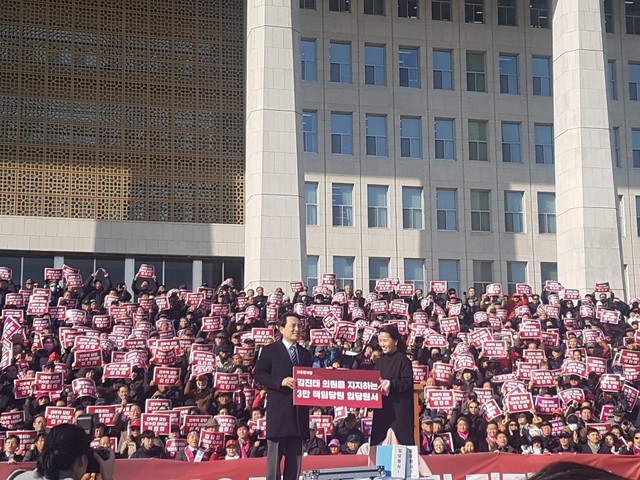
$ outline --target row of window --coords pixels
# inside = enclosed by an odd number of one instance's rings
[[[354,271],[355,257],[333,256],[333,271],[336,275],[336,287],[342,289],[347,285],[354,285]],[[488,284],[495,282],[493,261],[479,260],[473,260],[473,274],[472,283],[478,293],[484,292]],[[404,272],[404,282],[413,284],[417,288],[425,290],[425,265],[425,260],[418,258],[404,258],[403,262]],[[460,260],[454,259],[438,259],[438,280],[447,281],[448,287],[454,288],[460,293]],[[515,293],[516,283],[528,283],[528,262],[506,262],[507,280],[507,290],[509,294]],[[390,277],[390,258],[370,257],[368,261],[369,281],[369,291],[374,291],[377,280]],[[307,285],[311,288],[317,284],[320,277],[319,265],[319,256],[307,255]],[[543,281],[548,280],[557,280],[557,264],[553,262],[540,262],[540,277]]]
[[[436,229],[441,230],[458,231],[459,225],[458,190],[449,188],[435,188]],[[367,185],[367,220],[369,228],[389,228],[389,187],[385,185]],[[332,226],[354,226],[354,217],[353,184],[333,183],[332,188]],[[402,225],[404,229],[424,229],[423,196],[423,188],[403,186],[402,191]],[[491,232],[491,191],[471,189],[470,194],[470,206],[471,230],[479,232]],[[524,191],[505,191],[504,196],[504,227],[506,232],[521,233],[525,232],[524,204]],[[539,192],[537,196],[538,214],[538,233],[556,233],[555,194]],[[305,182],[306,225],[318,225],[319,219],[318,182]]]
[[[532,28],[549,28],[550,12],[550,0],[529,0],[529,23]],[[518,0],[497,0],[497,24],[501,26],[518,26]],[[485,24],[487,19],[485,0],[464,0],[464,23]],[[640,34],[640,0],[625,0],[625,25],[627,34]],[[452,0],[431,0],[431,19],[437,21],[453,21]],[[397,14],[399,18],[411,18],[416,19],[421,16],[418,0],[397,0]],[[363,11],[365,15],[385,16],[385,0],[363,0]],[[616,0],[604,0],[604,8],[605,32],[614,34],[614,4]],[[352,12],[352,0],[329,0],[329,11],[335,12],[348,13]],[[316,9],[316,0],[299,0],[300,9]]]

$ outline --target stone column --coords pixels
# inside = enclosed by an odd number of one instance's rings
[[[557,228],[557,248],[559,281],[567,288],[579,288],[582,294],[593,291],[596,282],[609,281],[618,295],[623,296],[623,275],[620,233],[616,208],[617,197],[614,185],[606,86],[603,23],[600,0],[554,0],[553,27],[553,71]]]
[[[247,0],[247,72],[246,95],[245,252],[245,284],[250,289],[262,284],[267,294],[280,285],[286,292],[289,280],[302,280],[302,263],[306,256],[304,228],[301,217],[303,203],[298,167],[297,123],[296,94],[295,82],[299,67],[294,50],[298,37],[296,17],[297,13],[290,0]]]

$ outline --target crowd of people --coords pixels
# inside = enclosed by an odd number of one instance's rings
[[[402,336],[416,385],[421,383],[419,421],[419,451],[424,455],[506,452],[527,454],[590,453],[640,456],[640,334],[638,330],[640,299],[622,300],[604,284],[598,284],[595,292],[581,295],[554,282],[546,282],[539,294],[522,284],[515,295],[504,295],[496,283],[483,293],[471,288],[460,294],[442,282],[432,282],[428,293],[392,278],[379,281],[374,292],[365,294],[349,285],[337,290],[334,277],[326,275],[322,285],[310,289],[296,281],[268,293],[261,288],[240,290],[230,278],[217,287],[204,284],[196,290],[159,284],[152,269],[144,265],[129,285],[113,282],[108,272],[101,268],[82,281],[77,270],[67,265],[62,269],[45,269],[43,282],[28,279],[24,285],[14,285],[5,269],[0,269],[0,306],[3,318],[0,403],[1,462],[36,461],[43,451],[49,430],[57,424],[91,422],[92,445],[112,450],[118,458],[164,458],[192,462],[267,456],[265,387],[254,381],[255,365],[263,347],[278,338],[277,320],[288,312],[297,314],[301,323],[300,345],[310,351],[313,367],[333,369],[376,369],[389,340],[379,331],[391,323]],[[310,439],[303,444],[304,455],[345,455],[369,453],[373,409],[311,408]],[[403,433],[407,443],[417,437],[410,431]],[[338,328],[346,322],[356,326],[355,330]],[[329,331],[329,336],[314,335],[314,331]]]

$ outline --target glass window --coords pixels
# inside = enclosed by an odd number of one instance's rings
[[[552,96],[551,61],[550,57],[532,57],[532,65],[533,95],[538,96]]]
[[[477,92],[486,92],[485,56],[485,52],[466,52],[467,70],[467,90]]]
[[[192,283],[193,279],[193,260],[164,260],[164,283],[167,283],[166,288],[176,288],[180,285],[186,285],[190,291],[193,287]],[[237,276],[229,275],[236,280],[239,280]]]
[[[535,155],[537,164],[541,164],[554,165],[554,151],[553,126],[546,124],[534,124],[535,136]]]
[[[317,112],[313,111],[303,111],[303,151],[309,153],[318,153],[318,141],[317,118]]]
[[[556,234],[556,218],[555,197],[555,193],[543,193],[539,192],[537,196],[538,204],[538,213],[539,233],[544,234],[549,233]]]
[[[455,160],[455,145],[454,120],[446,119],[435,119],[435,159]]]
[[[629,1],[625,0],[625,9],[626,31],[627,34],[640,35],[640,1],[636,0]]]
[[[54,260],[53,255],[40,257],[35,256],[31,253],[27,256],[23,257],[22,262],[22,282],[29,278],[36,282],[40,282],[40,286],[44,286],[44,268],[54,266]],[[12,269],[12,273],[13,283],[20,284],[20,272]],[[92,270],[83,275],[83,280],[86,280],[87,276],[91,274]],[[4,266],[11,267],[8,261]],[[80,265],[76,268],[80,268],[84,266]],[[71,267],[76,265],[67,264]]]
[[[353,154],[353,136],[352,113],[335,113],[331,112],[331,143],[332,153],[337,154],[345,154],[349,155]]]
[[[540,267],[541,265],[541,277],[542,283],[546,283],[547,280],[558,281],[558,276],[557,263],[553,262],[541,262]]]
[[[633,168],[640,168],[640,129],[632,129],[632,150]]]
[[[387,139],[386,116],[376,115],[366,115],[366,154],[369,156],[387,156]]]
[[[473,260],[473,281],[476,292],[485,293],[487,285],[493,283],[493,261],[483,261]]]
[[[617,83],[616,60],[609,60],[607,64],[607,84],[608,96],[610,100],[617,100]]]
[[[518,64],[518,59],[517,55],[509,55],[503,54],[499,56],[500,76],[500,93],[507,94],[519,94],[519,89]]]
[[[402,187],[403,229],[423,229],[422,198],[422,187]]]
[[[424,279],[425,276],[424,259],[416,259],[404,258],[404,282],[407,283],[413,284],[415,289],[421,289],[424,291],[425,286]]]
[[[333,226],[353,226],[353,185],[349,184],[332,184],[332,204]]]
[[[440,230],[457,230],[457,191],[454,189],[436,189],[437,229]]]
[[[440,21],[452,21],[452,17],[451,0],[432,0],[432,19]]]
[[[419,56],[419,49],[410,47],[401,47],[399,50],[399,79],[401,87],[416,88],[420,88]]]
[[[549,7],[548,0],[529,0],[530,8],[530,26],[536,28],[549,28]]]
[[[524,233],[524,220],[523,201],[524,193],[513,191],[511,192],[505,192],[505,231],[512,233]]]
[[[4,256],[0,256],[0,266],[10,268],[12,271],[12,282],[19,287],[24,286],[24,281],[28,278],[40,281],[44,276],[44,266],[42,272],[38,276],[26,277],[22,277],[22,256],[16,253],[15,256],[6,255]],[[55,265],[51,263],[51,264],[45,266],[51,268]]]
[[[418,18],[418,0],[398,0],[398,17],[403,18]]]
[[[377,85],[382,86],[386,85],[386,70],[385,47],[380,45],[365,45],[365,84],[370,85]]]
[[[351,61],[351,43],[332,42],[330,44],[329,54],[330,60],[330,81],[336,83],[342,83],[349,84],[352,82]]]
[[[604,0],[604,9],[605,25],[605,29],[606,33],[614,33],[614,19],[613,0]]]
[[[318,182],[305,182],[305,194],[306,216],[306,225],[318,225]]]
[[[440,259],[438,262],[439,268],[439,276],[438,280],[446,281],[448,288],[454,288],[458,293],[459,289],[459,260]]]
[[[452,68],[453,62],[453,52],[450,50],[437,50],[433,49],[433,89],[452,90],[454,89]]]
[[[521,124],[504,122],[501,124],[502,144],[502,150],[503,162],[512,163],[522,163],[521,154],[520,125]]]
[[[319,277],[318,270],[319,256],[315,255],[307,255],[307,259],[306,263],[307,269],[307,275],[306,284],[310,293],[313,288],[318,285],[318,281]]]
[[[470,195],[471,219],[471,227],[472,231],[477,231],[488,232],[491,230],[490,195],[490,191],[476,190],[471,190]]]
[[[498,25],[507,26],[517,26],[517,0],[498,0]]]
[[[301,58],[302,66],[301,70],[302,74],[302,80],[309,81],[317,81],[316,49],[316,39],[301,39]]]
[[[469,159],[479,161],[488,161],[487,123],[486,121],[481,121],[469,120],[468,125],[469,133],[468,131],[469,139],[468,145],[469,147]]]
[[[345,257],[333,256],[333,272],[336,276],[336,289],[343,290],[347,284],[353,287],[354,281],[354,257]]]
[[[222,259],[209,259],[202,261],[202,281],[207,284],[211,286],[217,286],[221,284],[224,280],[223,273],[223,263],[224,263]],[[241,283],[237,283],[238,285],[242,285]]]
[[[299,0],[299,8],[302,9],[315,9],[316,7],[316,0]]]
[[[329,0],[329,10],[335,12],[351,13],[351,0]]]
[[[421,126],[421,119],[412,117],[400,117],[400,131],[401,157],[408,158],[422,158]]]
[[[384,16],[384,0],[364,0],[364,13],[371,15],[377,15]]]
[[[124,258],[104,257],[97,257],[95,265],[96,265],[96,269],[101,268],[105,269],[109,273],[111,280],[113,284],[124,282],[125,278],[125,263]]]
[[[465,0],[465,23],[484,23],[484,0]]]
[[[628,63],[629,88],[630,96],[630,100],[635,101],[640,100],[640,64],[636,63]]]
[[[368,207],[368,224],[369,228],[388,228],[388,186],[368,185],[367,189]]]
[[[389,258],[375,258],[371,257],[373,258],[369,258],[369,291],[374,293],[377,280],[389,278]]]
[[[516,291],[516,283],[527,283],[527,262],[507,262],[507,280],[508,292],[509,296],[513,295]]]
[[[619,127],[613,127],[610,132],[611,136],[611,142],[612,158],[614,167],[621,167],[621,161],[619,149]]]

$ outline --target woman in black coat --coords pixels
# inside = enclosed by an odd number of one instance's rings
[[[371,446],[379,445],[385,438],[390,427],[393,431],[401,445],[414,445],[413,371],[411,363],[406,356],[406,346],[395,325],[388,325],[381,328],[378,337],[378,342],[384,355],[375,363],[375,369],[379,370],[381,380],[379,389],[382,394],[382,408],[374,411],[371,435]]]

